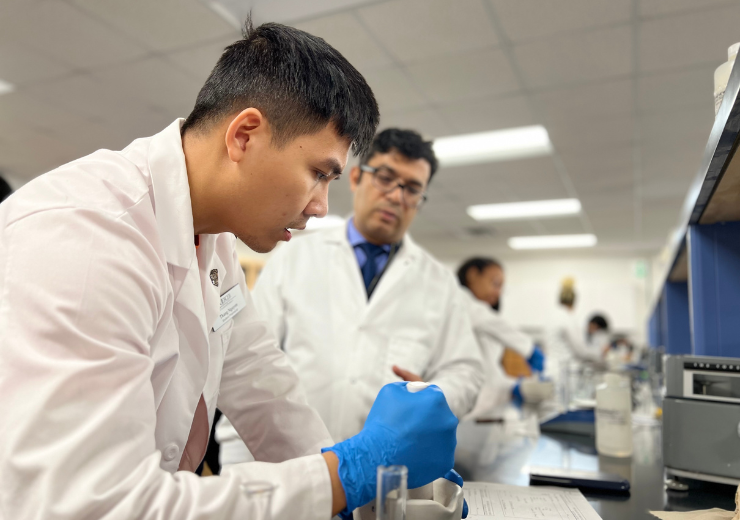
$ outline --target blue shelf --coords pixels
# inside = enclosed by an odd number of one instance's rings
[[[740,356],[740,320],[731,319],[740,304],[740,203],[740,158],[736,153],[740,140],[740,67],[734,67],[721,105],[704,151],[702,165],[687,195],[681,214],[678,230],[670,239],[666,247],[670,259],[664,272],[657,275],[662,282],[653,297],[652,312],[647,325],[650,347],[664,347],[667,353],[690,353],[708,355]]]

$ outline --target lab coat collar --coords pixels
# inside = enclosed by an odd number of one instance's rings
[[[148,154],[148,164],[152,181],[156,219],[160,237],[168,263],[184,268],[189,268],[195,256],[193,215],[189,186],[180,130],[184,119],[180,118],[152,138]]]

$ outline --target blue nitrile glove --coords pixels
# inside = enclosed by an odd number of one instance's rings
[[[333,451],[339,459],[338,473],[347,499],[347,513],[375,499],[376,493],[377,466],[404,465],[408,468],[408,489],[420,487],[444,476],[453,466],[458,420],[451,411],[441,390],[434,384],[416,393],[408,392],[405,381],[385,385],[380,391],[370,411],[362,431],[355,436],[322,451]]]
[[[544,372],[545,364],[545,356],[541,349],[536,345],[528,361],[528,363],[533,370],[540,372]]]
[[[444,478],[456,484],[462,488],[463,486],[463,479],[459,473],[453,469],[446,474],[445,474]],[[463,519],[467,518],[468,514],[468,505],[466,500],[464,499],[462,515]]]
[[[512,390],[512,403],[518,408],[522,408],[524,401],[524,399],[521,393],[521,379],[519,379],[516,384]]]

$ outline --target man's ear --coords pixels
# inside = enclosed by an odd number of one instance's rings
[[[234,117],[228,126],[225,135],[225,143],[228,156],[234,162],[240,162],[253,142],[257,138],[271,138],[270,131],[266,120],[262,113],[256,108],[251,107],[244,110]]]
[[[359,166],[354,166],[350,171],[349,177],[350,181],[350,188],[353,193],[355,192],[360,181],[363,172],[361,171]]]

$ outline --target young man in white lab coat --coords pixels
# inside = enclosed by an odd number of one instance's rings
[[[32,180],[0,206],[0,517],[4,519],[255,519],[259,512],[239,488],[245,482],[260,480],[274,484],[273,519],[326,519],[343,510],[345,514],[373,498],[377,465],[407,464],[410,488],[439,478],[452,467],[457,422],[439,389],[432,387],[413,394],[397,384],[382,389],[364,431],[335,446],[316,412],[307,405],[296,376],[269,329],[253,308],[235,252],[235,234],[255,250],[268,251],[311,218],[326,214],[328,182],[341,174],[351,144],[358,152],[368,148],[378,120],[377,103],[363,78],[341,55],[322,40],[292,28],[269,23],[253,30],[248,22],[244,38],[227,48],[199,94],[192,114],[152,137],[137,140],[120,152],[101,150]],[[226,475],[201,479],[192,473],[203,457],[216,404],[235,425],[259,462],[235,466]]]
[[[305,388],[309,403],[319,412],[336,442],[350,437],[362,429],[378,390],[386,383],[403,380],[435,382],[442,389],[453,412],[460,418],[471,409],[483,380],[482,363],[463,298],[453,274],[418,245],[406,233],[425,198],[425,193],[438,165],[430,144],[414,131],[389,129],[377,135],[369,152],[362,157],[360,165],[352,168],[349,179],[354,201],[353,217],[342,227],[309,234],[276,251],[260,274],[254,292],[255,303],[276,334]]]

